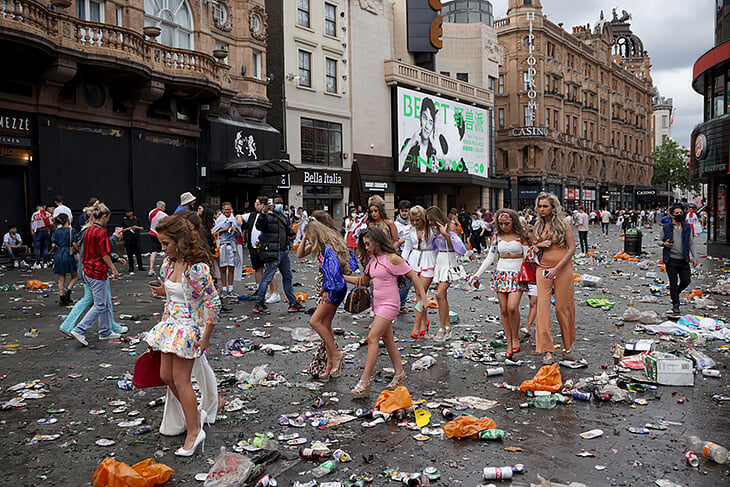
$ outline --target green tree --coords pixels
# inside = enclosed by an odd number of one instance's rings
[[[655,148],[653,152],[654,162],[654,171],[652,184],[659,185],[665,185],[668,183],[679,188],[683,191],[691,190],[698,193],[700,189],[700,184],[690,182],[689,175],[689,150],[679,144],[671,138],[667,138],[662,145]]]

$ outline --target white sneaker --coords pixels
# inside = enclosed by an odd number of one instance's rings
[[[31,267],[31,269],[36,270],[41,269],[41,265],[40,264],[36,262]]]
[[[281,297],[279,293],[273,293],[269,295],[268,295],[266,299],[266,304],[272,304],[276,303],[281,302]]]
[[[16,259],[16,261],[14,261],[14,267],[17,268],[19,267],[19,263]]]
[[[99,339],[102,340],[106,340],[117,339],[121,337],[121,334],[112,332],[108,335],[103,337],[100,336]]]
[[[128,331],[128,327],[126,326],[121,325],[121,330],[117,333],[122,334],[127,333]]]
[[[74,330],[73,329],[70,333],[75,339],[83,345],[83,346],[88,347],[88,342],[85,337],[85,336],[79,333]]]

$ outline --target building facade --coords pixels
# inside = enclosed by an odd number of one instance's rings
[[[716,45],[694,63],[692,88],[704,98],[703,122],[695,127],[691,134],[690,161],[690,177],[693,182],[707,183],[709,221],[707,231],[708,255],[730,258],[730,231],[727,213],[728,193],[730,184],[730,96],[730,1],[718,0],[716,12]]]
[[[298,169],[279,189],[289,204],[304,208],[310,213],[316,209],[328,211],[337,221],[345,217],[347,200],[349,196],[351,108],[348,72],[348,43],[349,1],[341,0],[283,2],[279,0],[267,0],[269,20],[268,68],[274,79],[268,88],[273,104],[268,116],[269,123],[283,133],[285,148],[293,165]]]
[[[658,88],[655,87],[652,105],[652,124],[654,137],[653,140],[653,148],[661,146],[667,138],[671,136],[671,127],[673,116],[673,99],[664,97],[660,95]]]
[[[148,2],[80,0],[53,0],[42,3],[35,0],[18,0],[0,5],[0,48],[7,67],[0,83],[0,200],[7,212],[3,216],[4,223],[17,223],[28,239],[27,223],[37,201],[52,202],[53,195],[60,194],[76,214],[91,195],[104,200],[114,213],[112,223],[129,207],[142,217],[160,198],[174,209],[182,192],[191,191],[203,199],[235,196],[234,191],[204,194],[231,175],[224,167],[242,160],[260,168],[259,160],[275,160],[279,154],[279,142],[262,139],[257,150],[218,160],[205,139],[235,146],[235,130],[230,141],[221,139],[217,124],[249,124],[245,138],[258,139],[271,132],[263,123],[269,106],[264,73],[249,69],[257,55],[263,64],[266,47],[266,15],[262,0],[152,0]]]
[[[649,59],[640,41],[628,28],[629,13],[618,16],[614,9],[612,21],[602,18],[593,25],[577,26],[569,33],[543,16],[540,0],[510,0],[506,18],[495,20],[499,44],[503,47],[505,60],[498,77],[495,102],[497,133],[496,174],[509,180],[509,187],[504,203],[520,209],[534,206],[534,199],[541,190],[555,193],[569,210],[581,205],[587,209],[631,207],[641,206],[636,197],[636,191],[649,190],[653,173],[651,111],[653,97]]]
[[[380,194],[391,209],[401,198],[425,206],[436,205],[445,210],[456,207],[494,206],[505,182],[492,178],[493,164],[493,92],[484,85],[458,78],[458,71],[444,53],[458,53],[463,36],[458,27],[443,23],[439,12],[441,2],[412,2],[398,0],[391,2],[367,1],[352,2],[348,28],[350,49],[349,78],[351,83],[352,127],[352,160],[358,163],[367,195]],[[483,49],[478,45],[491,27],[485,24],[485,31],[470,28],[475,47],[470,55],[478,58]],[[480,59],[484,76],[497,72],[496,62],[491,69]]]

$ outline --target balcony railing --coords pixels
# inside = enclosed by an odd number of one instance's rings
[[[431,90],[442,95],[448,95],[464,101],[480,104],[494,104],[493,94],[490,90],[454,79],[428,70],[395,60],[385,60],[385,80],[387,85],[392,85],[400,83]]]
[[[506,17],[501,19],[496,19],[494,22],[494,28],[496,29],[510,25],[510,18]]]
[[[208,79],[222,84],[227,78],[227,66],[217,62],[212,56],[196,51],[168,47],[151,40],[146,40],[143,35],[127,28],[108,24],[84,21],[63,13],[51,11],[44,5],[34,0],[0,0],[0,29],[5,30],[9,29],[34,34],[51,41],[57,46],[124,59],[149,66],[154,70],[174,75]]]

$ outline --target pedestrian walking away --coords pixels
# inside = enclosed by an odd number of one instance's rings
[[[199,445],[203,448],[206,435],[203,426],[207,418],[207,412],[198,409],[196,395],[191,382],[191,376],[194,360],[204,354],[209,347],[211,337],[221,306],[220,299],[212,279],[210,255],[198,231],[193,224],[179,216],[174,215],[163,218],[157,226],[157,234],[166,256],[163,262],[160,273],[163,278],[158,286],[150,285],[153,295],[166,298],[165,307],[161,320],[147,334],[145,339],[152,349],[161,352],[160,376],[181,404],[186,423],[187,433],[183,445],[174,452],[178,456],[192,456]]]
[[[122,231],[123,240],[126,251],[129,269],[129,273],[134,271],[134,259],[136,258],[139,270],[143,272],[146,270],[143,264],[140,246],[140,233],[143,229],[140,220],[135,216],[132,209],[127,209],[124,217],[122,221]]]
[[[53,216],[46,211],[46,207],[44,203],[40,202],[36,206],[36,210],[31,217],[31,232],[33,236],[33,240],[35,252],[35,262],[32,268],[37,269],[45,268],[49,265],[50,261],[48,250],[50,239],[50,233],[53,228]],[[66,213],[58,212],[58,216]]]
[[[451,338],[452,330],[449,318],[449,306],[447,292],[451,282],[466,277],[465,273],[459,276],[454,274],[454,270],[458,268],[458,257],[465,254],[466,248],[456,232],[455,226],[449,222],[438,207],[430,206],[426,212],[429,225],[435,229],[430,238],[431,249],[437,252],[435,264],[433,282],[437,284],[436,301],[437,299],[440,326],[434,340],[438,342],[443,342]]]
[[[520,351],[519,332],[520,315],[519,306],[522,294],[526,289],[526,284],[521,283],[521,271],[523,262],[533,259],[533,251],[528,244],[528,239],[520,223],[517,213],[510,209],[501,209],[496,213],[497,230],[486,258],[475,275],[471,276],[469,280],[470,284],[475,283],[491,264],[496,263],[496,270],[492,272],[490,289],[497,292],[503,329],[507,340],[507,347],[506,358],[511,359],[513,355]]]
[[[410,278],[413,282],[420,305],[424,308],[428,305],[425,292],[416,274],[396,251],[391,238],[379,227],[373,226],[363,231],[359,238],[360,261],[365,270],[361,277],[345,276],[345,280],[350,284],[367,286],[373,280],[373,304],[374,318],[367,337],[368,350],[365,367],[358,383],[351,391],[351,395],[356,398],[368,396],[373,382],[372,374],[376,364],[379,351],[379,341],[382,339],[394,369],[394,376],[386,389],[393,389],[406,383],[406,376],[393,332],[393,323],[399,312],[399,297],[397,291],[399,284],[404,284],[403,277]]]
[[[579,207],[578,212],[575,219],[575,225],[578,231],[581,251],[581,255],[585,256],[589,249],[588,244],[589,216],[588,215],[583,207]]]
[[[78,252],[77,233],[71,226],[67,215],[62,213],[55,218],[56,228],[51,238],[52,246],[55,249],[53,273],[58,275],[59,305],[64,306],[74,303],[71,297],[72,290],[78,279],[76,256]],[[66,275],[70,275],[67,286],[66,281]]]
[[[164,201],[157,201],[155,208],[150,211],[148,215],[150,230],[151,249],[148,274],[151,276],[155,276],[155,260],[158,252],[161,252],[161,246],[156,233],[156,226],[167,214],[165,213],[166,205]]]
[[[607,236],[609,235],[609,228],[611,221],[612,215],[605,207],[601,213],[602,233]]]
[[[680,293],[691,283],[691,272],[690,265],[697,266],[696,253],[695,254],[693,229],[691,225],[685,221],[686,213],[685,207],[680,203],[676,203],[669,208],[672,221],[663,225],[663,236],[661,244],[663,248],[663,255],[662,260],[665,265],[670,287],[670,293],[672,308],[669,314],[674,315],[680,315]]]
[[[537,241],[532,250],[538,253],[539,265],[536,273],[538,292],[536,327],[536,352],[544,354],[543,363],[552,363],[554,347],[551,331],[551,301],[553,290],[555,297],[555,311],[560,328],[563,344],[563,354],[568,355],[572,352],[572,348],[575,337],[575,314],[573,268],[572,259],[575,252],[575,244],[572,229],[568,224],[557,196],[551,193],[540,193],[536,200],[538,218],[535,227],[535,237]]]

